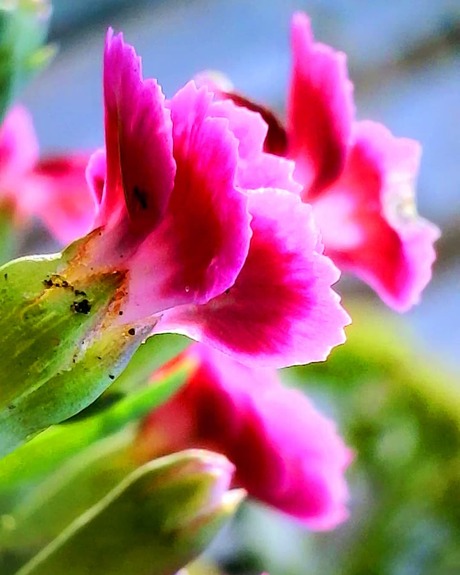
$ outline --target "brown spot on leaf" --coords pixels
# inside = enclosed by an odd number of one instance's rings
[[[43,284],[47,287],[66,288],[70,288],[73,292],[74,288],[65,278],[64,278],[58,274],[53,274],[44,280],[43,279]]]
[[[76,313],[87,314],[89,313],[91,309],[91,305],[88,299],[84,298],[86,299],[84,299],[80,301],[74,301],[71,305],[71,309]]]

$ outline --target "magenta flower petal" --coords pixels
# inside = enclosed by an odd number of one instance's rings
[[[273,154],[281,155],[281,147],[285,152],[287,143],[287,135],[281,124],[270,110],[259,105],[235,93],[221,89],[215,75],[203,73],[197,76],[199,86],[206,86],[214,95],[217,101],[213,105],[213,115],[228,118],[230,129],[239,141],[239,158],[237,181],[240,187],[247,190],[268,187],[284,189],[296,193],[301,193],[302,187],[294,178],[294,163],[283,158],[274,156]]]
[[[0,204],[6,201],[21,219],[30,215],[30,208],[22,194],[22,185],[24,176],[34,167],[39,155],[38,144],[30,114],[24,107],[17,105],[10,109],[5,116],[0,127]]]
[[[288,148],[288,139],[286,130],[284,126],[277,116],[267,107],[257,103],[237,93],[227,93],[228,96],[237,106],[244,107],[254,112],[258,113],[267,125],[267,132],[264,144],[264,152],[282,156],[286,155]]]
[[[347,76],[346,56],[323,44],[314,42],[308,17],[302,13],[295,13],[292,22],[292,35],[293,67],[288,106],[288,125],[289,147],[288,156],[296,160],[296,177],[305,185],[305,197],[311,198],[334,181],[340,174],[344,166],[351,134],[353,115],[352,86]]]
[[[133,48],[125,44],[121,35],[113,37],[110,31],[107,38],[104,65],[104,90],[106,113],[106,169],[103,153],[99,152],[92,158],[87,173],[89,184],[97,198],[101,196],[101,209],[95,225],[103,225],[103,241],[92,242],[86,256],[95,266],[129,270],[129,286],[123,308],[123,321],[133,321],[157,314],[171,307],[188,303],[204,303],[233,284],[246,258],[251,234],[247,198],[235,185],[239,159],[238,148],[244,146],[229,128],[229,119],[223,114],[213,114],[211,93],[205,88],[198,90],[192,82],[181,90],[167,104],[156,82],[142,79],[139,60]]]
[[[301,392],[282,387],[275,371],[264,369],[253,370],[204,346],[194,345],[184,355],[197,363],[197,367],[179,393],[149,416],[143,425],[139,435],[137,447],[147,458],[162,452],[189,447],[204,447],[224,454],[236,467],[235,478],[237,485],[244,487],[251,496],[294,517],[312,529],[331,529],[347,517],[346,503],[348,496],[344,473],[351,460],[351,453],[339,437],[333,423],[322,416]]]
[[[340,269],[353,271],[373,288],[387,304],[399,311],[405,311],[418,302],[422,291],[430,279],[435,254],[432,243],[440,236],[437,228],[416,215],[411,187],[417,170],[419,152],[417,143],[407,140],[396,140],[383,128],[369,122],[357,124],[354,120],[353,88],[348,78],[345,55],[314,41],[308,17],[298,12],[292,19],[293,68],[288,107],[288,128],[286,132],[272,112],[233,91],[233,87],[228,80],[216,74],[204,73],[198,76],[198,81],[213,90],[219,99],[230,100],[238,106],[257,113],[267,123],[264,150],[271,153],[252,157],[250,170],[240,170],[238,183],[245,189],[255,189],[262,179],[264,187],[280,188],[301,194],[303,200],[313,206],[327,254]],[[279,158],[269,154],[280,154],[295,161],[295,172],[289,162],[282,164]]]
[[[225,290],[233,284],[246,258],[251,234],[247,197],[234,186],[238,162],[238,141],[229,128],[227,118],[213,116],[212,95],[204,88],[198,89],[191,81],[170,102],[174,139],[174,155],[177,165],[174,188],[165,218],[157,230],[148,236],[131,261],[131,285],[130,308],[137,308],[136,313],[141,313],[146,302],[154,300],[161,310],[188,302],[203,303]]]
[[[30,210],[34,214],[39,217],[48,229],[59,242],[65,245],[86,234],[92,230],[97,211],[97,204],[96,199],[87,185],[85,174],[88,158],[88,154],[74,154],[63,156],[55,156],[42,159],[35,167],[26,180],[23,193]]]
[[[283,189],[299,194],[302,190],[302,186],[294,180],[294,172],[295,166],[293,162],[265,152],[269,127],[259,113],[243,106],[234,104],[233,95],[221,94],[217,96],[224,98],[213,103],[212,112],[215,116],[227,118],[230,129],[239,142],[238,150],[239,160],[238,164],[237,181],[238,186],[245,190],[251,190],[269,187]]]
[[[330,287],[338,278],[339,273],[330,260],[323,255],[309,206],[302,204],[298,196],[277,190],[266,190],[249,196],[249,207],[253,218],[251,224],[253,234],[247,259],[233,286],[207,304],[186,306],[169,311],[157,325],[158,331],[172,331],[184,334],[209,344],[248,363],[256,363],[279,367],[325,359],[332,347],[345,341],[343,328],[350,320],[339,304],[339,298]]]
[[[334,423],[321,415],[300,391],[281,387],[266,389],[262,399],[255,398],[254,402],[260,423],[264,425],[266,438],[261,434],[262,440],[275,449],[282,457],[284,464],[284,484],[279,484],[279,489],[259,498],[280,510],[301,520],[309,527],[316,530],[325,530],[334,528],[349,516],[344,503],[348,500],[348,491],[344,476],[345,470],[352,460],[352,455],[339,438]],[[259,490],[265,484],[260,477]]]
[[[300,195],[302,191],[302,187],[294,178],[295,164],[290,160],[266,153],[261,153],[256,157],[247,165],[240,166],[237,177],[238,186],[246,190],[257,190],[261,188],[267,188],[282,189]]]
[[[237,106],[256,113],[261,116],[266,125],[266,134],[264,142],[264,151],[268,153],[283,156],[287,155],[288,145],[288,139],[286,130],[283,124],[271,109],[236,92],[231,82],[226,76],[219,72],[213,71],[205,71],[194,76],[195,83],[199,86],[205,86],[215,94],[216,98],[225,100],[229,99]]]
[[[0,127],[0,176],[1,180],[13,178],[23,174],[32,168],[38,159],[38,145],[31,117],[28,111],[20,105],[16,105],[7,112]]]
[[[105,149],[102,148],[95,151],[90,157],[86,169],[86,179],[89,187],[98,205],[100,205],[102,201],[104,192],[104,187],[107,173],[106,156]]]
[[[417,142],[403,138],[396,138],[382,125],[371,122],[356,123],[356,140],[342,177],[314,203],[314,211],[322,231],[327,253],[341,269],[352,271],[370,285],[388,305],[399,311],[405,311],[419,301],[421,292],[431,278],[431,268],[435,258],[433,243],[439,236],[439,231],[434,225],[418,216],[416,211],[414,186],[419,164],[420,148]]]
[[[286,155],[288,148],[288,139],[285,127],[273,111],[267,107],[253,101],[239,94],[232,92],[227,92],[226,96],[232,100],[238,106],[243,107],[254,112],[258,113],[267,125],[267,132],[264,144],[264,152],[282,156]]]
[[[166,211],[174,183],[175,165],[172,153],[172,126],[169,112],[164,105],[164,96],[155,80],[143,80],[140,59],[131,46],[124,43],[122,33],[115,36],[110,29],[107,36],[104,58],[104,84],[105,124],[107,159],[107,179],[101,214],[101,223],[107,222],[126,208],[129,214],[134,230],[139,233],[152,229],[160,222]]]
[[[229,128],[238,141],[238,154],[241,161],[248,162],[256,158],[262,153],[267,131],[267,126],[258,113],[256,113],[244,107],[236,106],[231,100],[225,99],[218,99],[212,102],[212,115],[215,117],[227,118]]]

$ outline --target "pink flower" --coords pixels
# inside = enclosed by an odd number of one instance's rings
[[[307,15],[296,13],[292,22],[293,67],[288,104],[287,126],[285,131],[269,110],[223,88],[221,94],[238,104],[259,112],[269,125],[265,147],[266,151],[292,158],[296,163],[295,177],[302,185],[301,198],[313,206],[315,217],[321,230],[326,252],[340,269],[352,272],[368,283],[388,305],[399,311],[405,311],[419,301],[421,292],[431,278],[431,267],[435,258],[433,243],[439,236],[438,228],[416,214],[414,187],[420,156],[420,145],[413,140],[395,137],[382,125],[371,121],[355,121],[351,82],[348,78],[345,55],[323,44],[314,41]],[[200,82],[218,88],[214,79],[200,76]]]
[[[211,449],[225,455],[235,466],[235,483],[246,489],[251,496],[299,520],[312,529],[331,529],[347,518],[346,503],[348,493],[343,473],[351,460],[351,454],[338,435],[334,424],[320,414],[300,391],[283,387],[273,370],[251,369],[202,345],[194,345],[185,352],[183,359],[193,362],[194,367],[184,387],[170,400],[152,413],[142,425],[136,443],[137,454],[143,459],[191,447]]]
[[[62,244],[67,244],[82,234],[91,230],[95,215],[95,203],[88,189],[86,178],[86,170],[90,156],[85,153],[73,153],[69,154],[46,156],[39,161],[25,179],[22,186],[23,195],[29,214],[38,217],[56,239]]]
[[[155,80],[142,80],[140,59],[120,35],[114,36],[109,31],[104,56],[105,150],[94,154],[88,168],[88,179],[92,186],[96,216],[93,227],[97,228],[84,242],[74,264],[76,270],[125,271],[126,283],[115,321],[125,323],[154,318],[156,332],[178,332],[209,343],[244,360],[279,366],[325,359],[331,347],[344,341],[343,326],[349,321],[330,285],[338,279],[338,272],[329,259],[324,257],[310,209],[293,192],[300,188],[292,178],[293,162],[262,152],[267,127],[258,115],[226,101],[214,101],[212,93],[205,87],[198,89],[192,81],[167,102]]]
[[[93,203],[87,189],[85,171],[89,158],[88,154],[56,155],[39,159],[39,147],[30,115],[24,107],[17,105],[8,111],[0,128],[0,206],[9,211],[17,223],[25,224],[34,217],[40,218],[55,236],[64,244],[74,239],[76,232],[80,234],[82,227],[88,232],[95,217],[90,210]]]

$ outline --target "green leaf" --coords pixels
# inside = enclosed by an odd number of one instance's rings
[[[191,451],[166,457],[149,463],[136,470],[118,485],[103,499],[77,519],[56,539],[23,568],[16,575],[80,575],[99,572],[108,575],[152,575],[172,575],[194,558],[207,546],[224,521],[234,513],[242,498],[242,492],[225,492],[229,480],[222,456],[201,451]]]
[[[9,260],[13,255],[15,247],[16,239],[15,237],[16,233],[15,227],[13,221],[13,210],[2,201],[0,204],[0,265]],[[0,79],[0,85],[1,83],[1,77]],[[1,53],[0,58],[1,60]],[[1,92],[1,85],[0,90]]]
[[[119,276],[112,274],[103,277],[93,278],[91,283],[70,283],[59,271],[63,263],[63,257],[59,254],[51,256],[24,258],[6,264],[0,268],[0,300],[2,311],[0,318],[0,345],[4,355],[0,368],[2,384],[0,391],[0,409],[10,407],[11,412],[16,408],[15,401],[32,389],[36,389],[60,371],[70,370],[80,354],[85,353],[79,346],[83,344],[87,334],[98,326],[105,311],[122,280]]]
[[[96,274],[86,269],[81,278],[71,276],[66,266],[79,248],[79,241],[62,254],[21,258],[0,267],[0,344],[3,354],[0,370],[0,454],[4,455],[46,427],[73,416],[93,402],[123,370],[130,358],[154,327],[145,321],[142,325],[128,324],[119,325],[112,320],[115,313],[112,307],[123,285],[124,275],[116,273]]]
[[[112,392],[127,392],[144,385],[150,376],[163,365],[175,357],[190,345],[190,339],[184,336],[173,334],[161,334],[150,338],[141,345],[123,372],[114,383],[111,389]]]
[[[96,442],[120,431],[128,424],[139,420],[169,398],[185,381],[187,374],[186,367],[177,370],[153,384],[135,391],[104,410],[82,420],[51,427],[0,461],[0,493],[7,499],[13,499],[15,491],[41,479],[61,466],[67,460]]]
[[[137,419],[146,415],[175,390],[186,379],[186,369],[180,369],[162,380],[125,398],[105,411],[77,423],[61,425],[50,429],[8,456],[0,464],[1,493],[6,500],[3,511],[4,522],[0,522],[0,572],[14,572],[26,557],[30,557],[51,541],[78,516],[98,501],[125,476],[140,465],[135,449],[135,436]],[[36,482],[27,494],[21,487],[32,480]],[[7,570],[11,564],[17,567]],[[17,507],[13,508],[17,499]]]
[[[0,528],[0,569],[2,557],[22,556],[25,549],[30,558],[55,539],[73,521],[102,499],[110,491],[139,466],[140,462],[133,457],[133,448],[136,430],[130,426],[118,433],[96,442],[66,461],[54,472],[22,499],[14,510],[7,514],[9,520]]]

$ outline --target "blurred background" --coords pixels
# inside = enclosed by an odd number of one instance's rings
[[[335,416],[343,433],[359,455],[350,476],[353,494],[351,521],[333,534],[309,536],[288,521],[260,507],[246,506],[235,524],[224,533],[210,554],[230,573],[251,573],[336,575],[454,575],[460,573],[460,401],[459,397],[460,341],[460,0],[169,0],[79,0],[55,0],[50,40],[59,44],[59,52],[49,68],[30,84],[21,99],[33,113],[43,152],[95,148],[103,143],[101,68],[104,37],[108,25],[122,31],[143,58],[145,75],[157,77],[169,96],[194,74],[205,69],[219,69],[229,76],[240,91],[283,112],[290,66],[289,27],[291,12],[301,9],[309,13],[317,39],[347,53],[359,117],[383,121],[394,134],[419,139],[424,149],[418,188],[418,210],[442,229],[434,277],[418,307],[400,319],[386,310],[364,285],[345,279],[340,286],[346,306],[356,311],[349,341],[326,365],[292,370],[285,375],[289,382],[306,387],[324,409]]]

